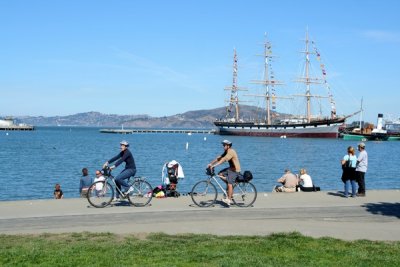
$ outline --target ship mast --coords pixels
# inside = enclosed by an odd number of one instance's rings
[[[311,105],[310,83],[309,70],[310,62],[310,58],[309,53],[310,55],[309,49],[308,30],[306,32],[306,39],[305,41],[306,45],[305,49],[306,61],[306,71],[305,75],[306,83],[306,91],[307,109],[307,120],[309,124],[311,121],[311,108],[310,103]]]
[[[265,88],[265,94],[259,95],[249,95],[252,96],[261,97],[265,98],[266,108],[266,123],[271,126],[272,122],[271,117],[272,117],[271,106],[271,101],[277,98],[290,98],[288,97],[277,97],[273,91],[272,93],[272,88],[276,85],[282,85],[283,83],[279,81],[274,80],[271,74],[270,67],[270,62],[274,56],[272,54],[271,47],[271,43],[267,39],[265,33],[264,50],[263,56],[264,60],[264,75],[263,80],[256,80],[251,82],[257,84],[262,84]]]
[[[297,80],[295,81],[306,84],[306,91],[304,95],[293,95],[296,96],[301,96],[306,98],[306,117],[308,123],[310,123],[312,118],[311,111],[311,98],[330,98],[329,96],[325,96],[315,95],[311,94],[311,84],[321,84],[324,82],[319,78],[314,78],[310,77],[310,55],[317,54],[317,52],[311,52],[309,49],[309,42],[308,28],[306,31],[305,46],[305,50],[300,53],[305,53],[305,73],[303,77],[301,77]],[[333,116],[333,112],[331,112],[331,116]],[[326,79],[325,82],[326,84]],[[332,104],[332,99],[331,102]]]
[[[235,110],[235,116],[234,118],[236,122],[239,121],[239,102],[238,91],[242,90],[246,90],[246,89],[238,87],[237,79],[238,75],[238,62],[236,49],[234,49],[233,71],[232,85],[228,87],[225,87],[225,90],[230,90],[231,92],[230,99],[228,100],[229,104],[229,107],[227,107],[227,112],[226,117],[229,117],[230,113],[231,112],[233,107]]]

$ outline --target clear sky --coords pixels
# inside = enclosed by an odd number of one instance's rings
[[[132,0],[120,0],[110,1],[94,0],[24,1],[20,0],[4,1],[0,3],[0,115],[26,115],[39,116],[69,115],[81,112],[94,111],[110,114],[148,114],[152,116],[171,115],[191,110],[216,108],[224,105],[227,94],[223,89],[231,83],[233,48],[237,49],[239,61],[239,85],[252,88],[250,81],[260,78],[262,63],[257,54],[262,52],[262,44],[265,32],[273,46],[273,51],[277,56],[274,67],[276,78],[285,82],[282,90],[289,90],[298,74],[305,33],[307,26],[311,37],[316,43],[326,67],[327,76],[337,103],[338,114],[349,114],[359,109],[361,98],[364,102],[364,119],[374,123],[379,112],[387,116],[400,117],[400,83],[400,1],[381,0],[291,1],[287,0],[267,1],[203,0],[199,1],[155,0],[138,1]]]

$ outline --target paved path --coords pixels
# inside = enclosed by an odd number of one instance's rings
[[[132,233],[136,234],[154,232],[164,232],[169,234],[184,233],[202,233],[222,235],[266,235],[276,232],[286,232],[297,231],[307,236],[318,237],[326,236],[349,240],[361,239],[378,240],[400,240],[400,190],[378,190],[368,192],[367,196],[362,198],[342,198],[337,192],[260,193],[254,207],[249,208],[227,207],[221,202],[210,208],[201,208],[194,206],[189,196],[184,196],[177,198],[153,199],[151,206],[139,208],[130,206],[126,202],[117,203],[113,206],[101,209],[92,208],[85,199],[42,200],[26,201],[0,202],[0,234],[26,234],[94,231],[92,232]]]

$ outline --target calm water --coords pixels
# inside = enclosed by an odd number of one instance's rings
[[[52,198],[55,183],[60,183],[66,199],[78,197],[79,178],[83,167],[87,167],[92,177],[96,168],[100,168],[104,162],[119,152],[119,143],[123,138],[130,142],[138,170],[137,175],[146,176],[153,187],[161,183],[161,171],[164,163],[174,159],[182,164],[185,174],[185,179],[179,182],[178,189],[181,193],[188,193],[195,182],[205,177],[204,170],[207,164],[217,155],[223,153],[220,141],[226,137],[204,134],[144,134],[122,135],[100,133],[98,128],[43,127],[31,132],[0,132],[0,159],[2,167],[0,174],[0,200],[39,199]],[[238,153],[243,170],[249,169],[253,172],[255,185],[259,191],[270,191],[286,167],[296,172],[301,168],[306,168],[313,179],[314,183],[323,190],[342,190],[340,159],[344,156],[348,145],[356,146],[358,142],[335,139],[290,139],[247,137],[229,137]],[[369,167],[366,176],[367,189],[400,189],[400,181],[398,171],[400,156],[400,142],[368,142],[366,148],[369,155]],[[121,165],[113,174],[118,174],[122,169]]]

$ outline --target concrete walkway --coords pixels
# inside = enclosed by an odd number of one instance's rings
[[[178,198],[153,199],[150,206],[140,208],[129,206],[127,202],[121,202],[109,207],[101,209],[94,208],[89,205],[86,199],[73,199],[0,202],[0,234],[26,234],[49,233],[80,232],[84,231],[140,234],[154,232],[164,232],[169,234],[184,233],[200,233],[222,235],[266,235],[276,232],[288,232],[297,231],[307,236],[318,237],[326,236],[348,240],[364,239],[375,240],[400,240],[400,190],[377,190],[367,192],[367,196],[360,198],[343,198],[338,192],[259,193],[253,208],[226,207],[220,200],[215,206],[208,208],[201,208],[194,206],[189,196],[182,196]]]

